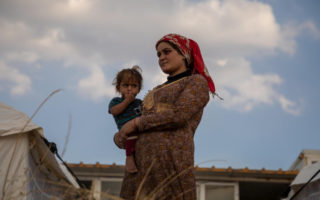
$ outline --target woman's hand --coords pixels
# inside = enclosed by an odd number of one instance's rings
[[[121,138],[126,140],[128,137],[128,135],[136,131],[138,127],[139,120],[140,118],[138,117],[128,122],[123,125],[119,132]]]
[[[114,142],[119,148],[124,149],[125,147],[125,142],[128,137],[129,134],[135,132],[137,130],[140,118],[138,117],[128,122],[124,125],[122,126],[121,130],[114,135]]]

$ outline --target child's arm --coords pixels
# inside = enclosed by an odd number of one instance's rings
[[[111,108],[110,109],[110,113],[114,116],[116,116],[122,113],[127,107],[135,98],[133,95],[130,95],[126,96],[124,100],[120,103],[116,105]]]

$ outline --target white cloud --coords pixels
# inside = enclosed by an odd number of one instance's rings
[[[97,100],[109,95],[114,95],[113,89],[102,72],[114,71],[115,66],[121,67],[138,64],[142,67],[145,78],[145,89],[151,88],[165,80],[159,69],[155,72],[156,59],[154,45],[156,40],[166,33],[171,32],[181,33],[198,41],[205,60],[212,60],[211,66],[217,66],[217,80],[222,94],[225,98],[225,106],[229,108],[248,111],[262,104],[272,104],[278,101],[288,113],[288,107],[293,107],[294,102],[285,98],[277,98],[276,86],[281,84],[281,77],[273,73],[265,74],[258,74],[253,72],[251,64],[245,57],[256,55],[262,56],[274,52],[281,51],[293,55],[297,46],[295,39],[301,31],[306,30],[318,38],[319,30],[311,21],[299,25],[298,29],[291,24],[280,25],[276,20],[271,6],[263,2],[244,0],[240,1],[232,0],[211,0],[196,2],[181,0],[174,1],[168,0],[159,1],[153,0],[122,1],[114,0],[94,0],[42,1],[30,0],[27,5],[23,0],[3,0],[0,7],[0,25],[1,29],[0,44],[0,59],[3,63],[8,65],[15,62],[22,62],[39,66],[40,61],[42,67],[51,62],[59,61],[65,66],[81,71],[85,70],[90,72],[89,76],[79,80],[77,86],[79,94]]]
[[[301,29],[301,30],[305,30],[309,32],[313,38],[314,37],[316,39],[320,39],[320,31],[318,27],[311,21],[307,21],[305,22],[300,25]]]
[[[1,90],[8,88],[10,91],[11,95],[16,96],[24,95],[26,93],[31,90],[31,80],[27,75],[23,74],[18,70],[14,68],[6,66],[4,63],[0,62],[0,78],[1,86],[2,84]]]
[[[160,70],[158,66],[154,66],[155,70],[148,72],[144,73],[146,74],[145,79],[145,81],[149,86],[154,87],[165,82],[166,80],[167,82],[167,75],[166,75]],[[148,88],[151,89],[153,88]]]
[[[227,59],[220,59],[216,61],[217,65],[221,67],[227,66],[226,65],[228,61]]]
[[[34,63],[38,60],[40,59],[37,53],[31,52],[25,51],[27,52],[16,52],[8,53],[5,58],[5,60],[9,61],[15,61],[27,63]]]
[[[78,82],[78,90],[79,94],[88,99],[91,99],[95,101],[99,101],[103,100],[103,97],[110,96],[108,97],[113,96],[115,95],[115,91],[113,87],[110,85],[106,83],[109,81],[107,81],[101,68],[97,66],[94,66],[91,70],[90,75],[87,77],[83,79]]]
[[[227,47],[230,53],[235,53],[243,55],[254,52],[258,50],[272,50],[278,47],[278,42],[281,36],[280,27],[277,23],[273,14],[272,9],[269,5],[255,1],[242,1],[227,0],[223,1],[207,1],[200,3],[187,5],[178,12],[176,24],[178,26],[187,33],[191,33],[202,41],[203,45],[207,43],[211,48],[220,47]],[[231,45],[234,48],[230,48]]]
[[[292,55],[294,54],[297,47],[297,44],[295,39],[300,35],[305,32],[309,34],[315,39],[320,39],[320,31],[316,25],[311,21],[306,21],[299,24],[299,23],[292,21],[285,23],[281,28],[281,33],[279,43],[279,48],[283,51],[287,53]]]
[[[282,33],[279,40],[279,48],[283,51],[291,55],[292,55],[295,53],[297,45],[295,40],[293,39],[299,34],[299,30],[294,26],[293,27],[291,23],[287,23],[281,27],[281,33]]]
[[[278,100],[283,110],[285,110],[287,113],[298,116],[299,115],[301,114],[302,106],[303,105],[300,105],[295,102],[289,100],[285,97],[281,95],[279,95]]]
[[[76,12],[82,12],[87,11],[90,7],[91,6],[90,1],[86,0],[69,0],[68,3],[68,4],[70,8],[70,10],[72,10]]]
[[[280,94],[276,91],[275,86],[279,85],[283,82],[279,75],[275,74],[256,74],[252,71],[250,62],[242,58],[233,58],[235,59],[224,60],[224,65],[222,68],[217,66],[214,78],[217,86],[218,86],[217,90],[220,96],[224,97],[224,101],[220,104],[226,108],[246,112],[250,111],[256,107],[264,104],[271,105],[277,102],[285,112],[295,115],[299,115],[301,111],[301,107],[296,103],[288,99],[283,95]],[[220,60],[217,61],[211,60],[210,65],[212,70],[215,64],[219,66]]]
[[[194,3],[186,1],[146,1],[142,0],[131,2],[125,2],[114,0],[98,1],[71,0],[67,1],[48,1],[34,2],[37,6],[24,8],[30,10],[20,10],[20,6],[2,7],[21,17],[16,21],[16,16],[12,16],[7,26],[11,31],[19,34],[8,34],[13,40],[22,39],[22,46],[38,46],[38,51],[49,52],[45,58],[50,59],[49,55],[56,55],[53,59],[66,55],[73,57],[77,54],[78,58],[90,54],[99,54],[107,60],[114,61],[121,59],[134,60],[137,56],[154,55],[150,53],[156,40],[164,34],[170,32],[177,32],[197,39],[208,54],[218,54],[243,56],[261,51],[272,51],[288,44],[287,48],[292,49],[292,38],[284,38],[281,27],[276,21],[270,6],[261,2],[253,1],[214,0]],[[14,29],[9,27],[18,25],[22,27]],[[29,44],[24,42],[29,40]],[[40,11],[37,7],[41,7]]]

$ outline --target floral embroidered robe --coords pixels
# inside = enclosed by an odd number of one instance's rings
[[[133,174],[125,173],[120,196],[126,199],[134,199],[137,192],[140,200],[149,195],[146,199],[159,199],[196,200],[196,187],[194,171],[193,167],[194,163],[194,134],[203,114],[203,110],[209,99],[209,91],[206,80],[199,74],[188,76],[166,85],[161,85],[155,88],[147,94],[143,101],[143,105],[142,114],[139,126],[139,135],[136,144],[135,158],[138,170],[138,173]]]

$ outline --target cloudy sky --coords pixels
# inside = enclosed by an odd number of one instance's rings
[[[34,122],[43,127],[47,138],[56,143],[61,154],[67,142],[64,158],[67,162],[103,163],[108,164],[124,164],[125,152],[116,148],[112,141],[113,135],[117,130],[112,116],[107,113],[107,105],[115,93],[112,82],[117,71],[137,64],[143,69],[144,85],[138,97],[143,98],[147,91],[164,81],[166,77],[159,69],[154,45],[157,40],[167,33],[179,33],[197,41],[201,49],[206,64],[215,82],[218,94],[225,100],[211,99],[205,110],[203,118],[195,136],[195,162],[201,166],[244,168],[288,169],[302,149],[320,149],[319,89],[320,61],[320,2],[316,0],[207,0],[203,1],[189,0],[142,0],[130,1],[108,0],[0,0],[0,101],[16,108],[31,116],[41,102],[55,89],[64,89],[49,100],[34,118]],[[70,136],[66,137],[69,128]]]

